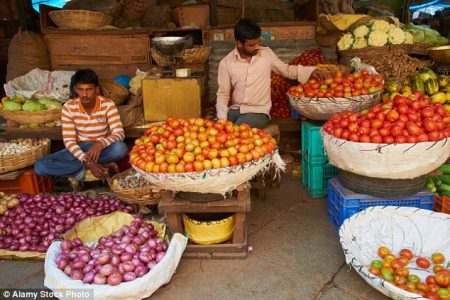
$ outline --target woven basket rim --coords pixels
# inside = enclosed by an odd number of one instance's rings
[[[209,56],[210,51],[210,47],[206,45],[198,45],[200,46],[195,46],[191,48],[184,49],[181,55],[182,61],[185,63],[196,64],[200,64],[205,63]],[[158,51],[155,47],[150,47],[150,53],[152,58],[158,65],[163,66],[168,66],[169,64],[168,59]]]
[[[4,155],[0,156],[0,173],[5,173],[13,171],[27,167],[34,164],[36,160],[43,156],[48,154],[50,151],[50,141],[47,137],[48,142],[44,144],[44,143],[27,151],[19,153],[20,157],[18,159],[18,154]]]
[[[118,83],[111,79],[100,79],[99,84],[102,94],[106,97],[112,100],[118,105],[122,104],[128,97],[129,95],[129,91],[122,85]]]
[[[61,116],[61,110],[55,109],[50,109],[48,110],[44,110],[35,112],[25,111],[20,111],[0,110],[0,117],[5,119],[14,121],[20,124],[30,124],[35,123],[40,124],[60,120]]]
[[[59,10],[54,10],[49,12],[49,16],[54,23],[60,28],[67,29],[95,29],[109,24],[113,21],[113,17],[109,15],[102,12],[96,11],[86,10],[64,9]]]

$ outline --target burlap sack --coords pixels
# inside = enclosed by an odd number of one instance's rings
[[[144,124],[143,104],[143,100],[142,89],[139,89],[136,95],[131,94],[131,95],[128,101],[128,104],[124,105],[118,106],[118,109],[122,123],[124,128]]]
[[[50,70],[50,61],[48,51],[42,34],[29,31],[20,31],[14,35],[10,42],[8,50],[8,60],[6,81],[10,81],[17,77],[24,75],[35,68],[39,68],[45,70]]]
[[[145,27],[167,28],[172,21],[171,14],[172,10],[169,5],[165,4],[161,4],[154,7],[149,7],[146,11],[141,21],[141,25]]]

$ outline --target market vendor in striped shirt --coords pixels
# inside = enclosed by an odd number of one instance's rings
[[[112,100],[99,95],[98,77],[92,69],[83,69],[76,72],[72,78],[71,86],[76,94],[76,98],[70,100],[64,104],[62,111],[62,132],[65,149],[41,158],[35,164],[35,172],[42,176],[62,176],[73,177],[78,180],[82,180],[87,169],[97,178],[104,178],[107,173],[107,167],[111,167],[117,161],[124,157],[128,151],[127,146],[123,141],[125,137],[123,128],[117,108]]]

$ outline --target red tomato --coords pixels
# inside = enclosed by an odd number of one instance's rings
[[[419,257],[416,259],[416,263],[419,268],[426,269],[430,267],[431,263],[427,258],[423,257]]]

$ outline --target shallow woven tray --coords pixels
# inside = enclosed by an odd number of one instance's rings
[[[209,56],[209,47],[205,46],[200,46],[186,49],[182,52],[181,56],[184,63],[191,64],[200,64],[205,63]],[[149,50],[154,61],[160,66],[166,66],[170,65],[170,60],[166,57],[161,54],[157,49],[153,47]]]
[[[0,110],[0,117],[5,118],[3,119],[11,120],[23,125],[28,124],[40,124],[55,121],[61,120],[61,110],[53,109],[45,110],[36,112],[22,111],[16,111]]]
[[[21,169],[34,164],[36,160],[46,155],[50,152],[50,140],[47,144],[42,144],[38,147],[32,149],[28,151],[18,154],[4,155],[0,155],[0,173],[4,173]]]
[[[128,176],[136,173],[133,169],[129,169],[115,175],[107,180],[110,188],[117,196],[121,200],[130,204],[145,205],[156,205],[159,203],[161,194],[160,192],[155,192],[152,187],[134,188],[121,188],[113,184],[114,180],[124,178]]]
[[[60,28],[69,29],[78,29],[85,30],[94,29],[111,24],[113,18],[110,16],[101,12],[84,10],[66,10],[56,10],[49,12],[49,16],[54,23]]]

